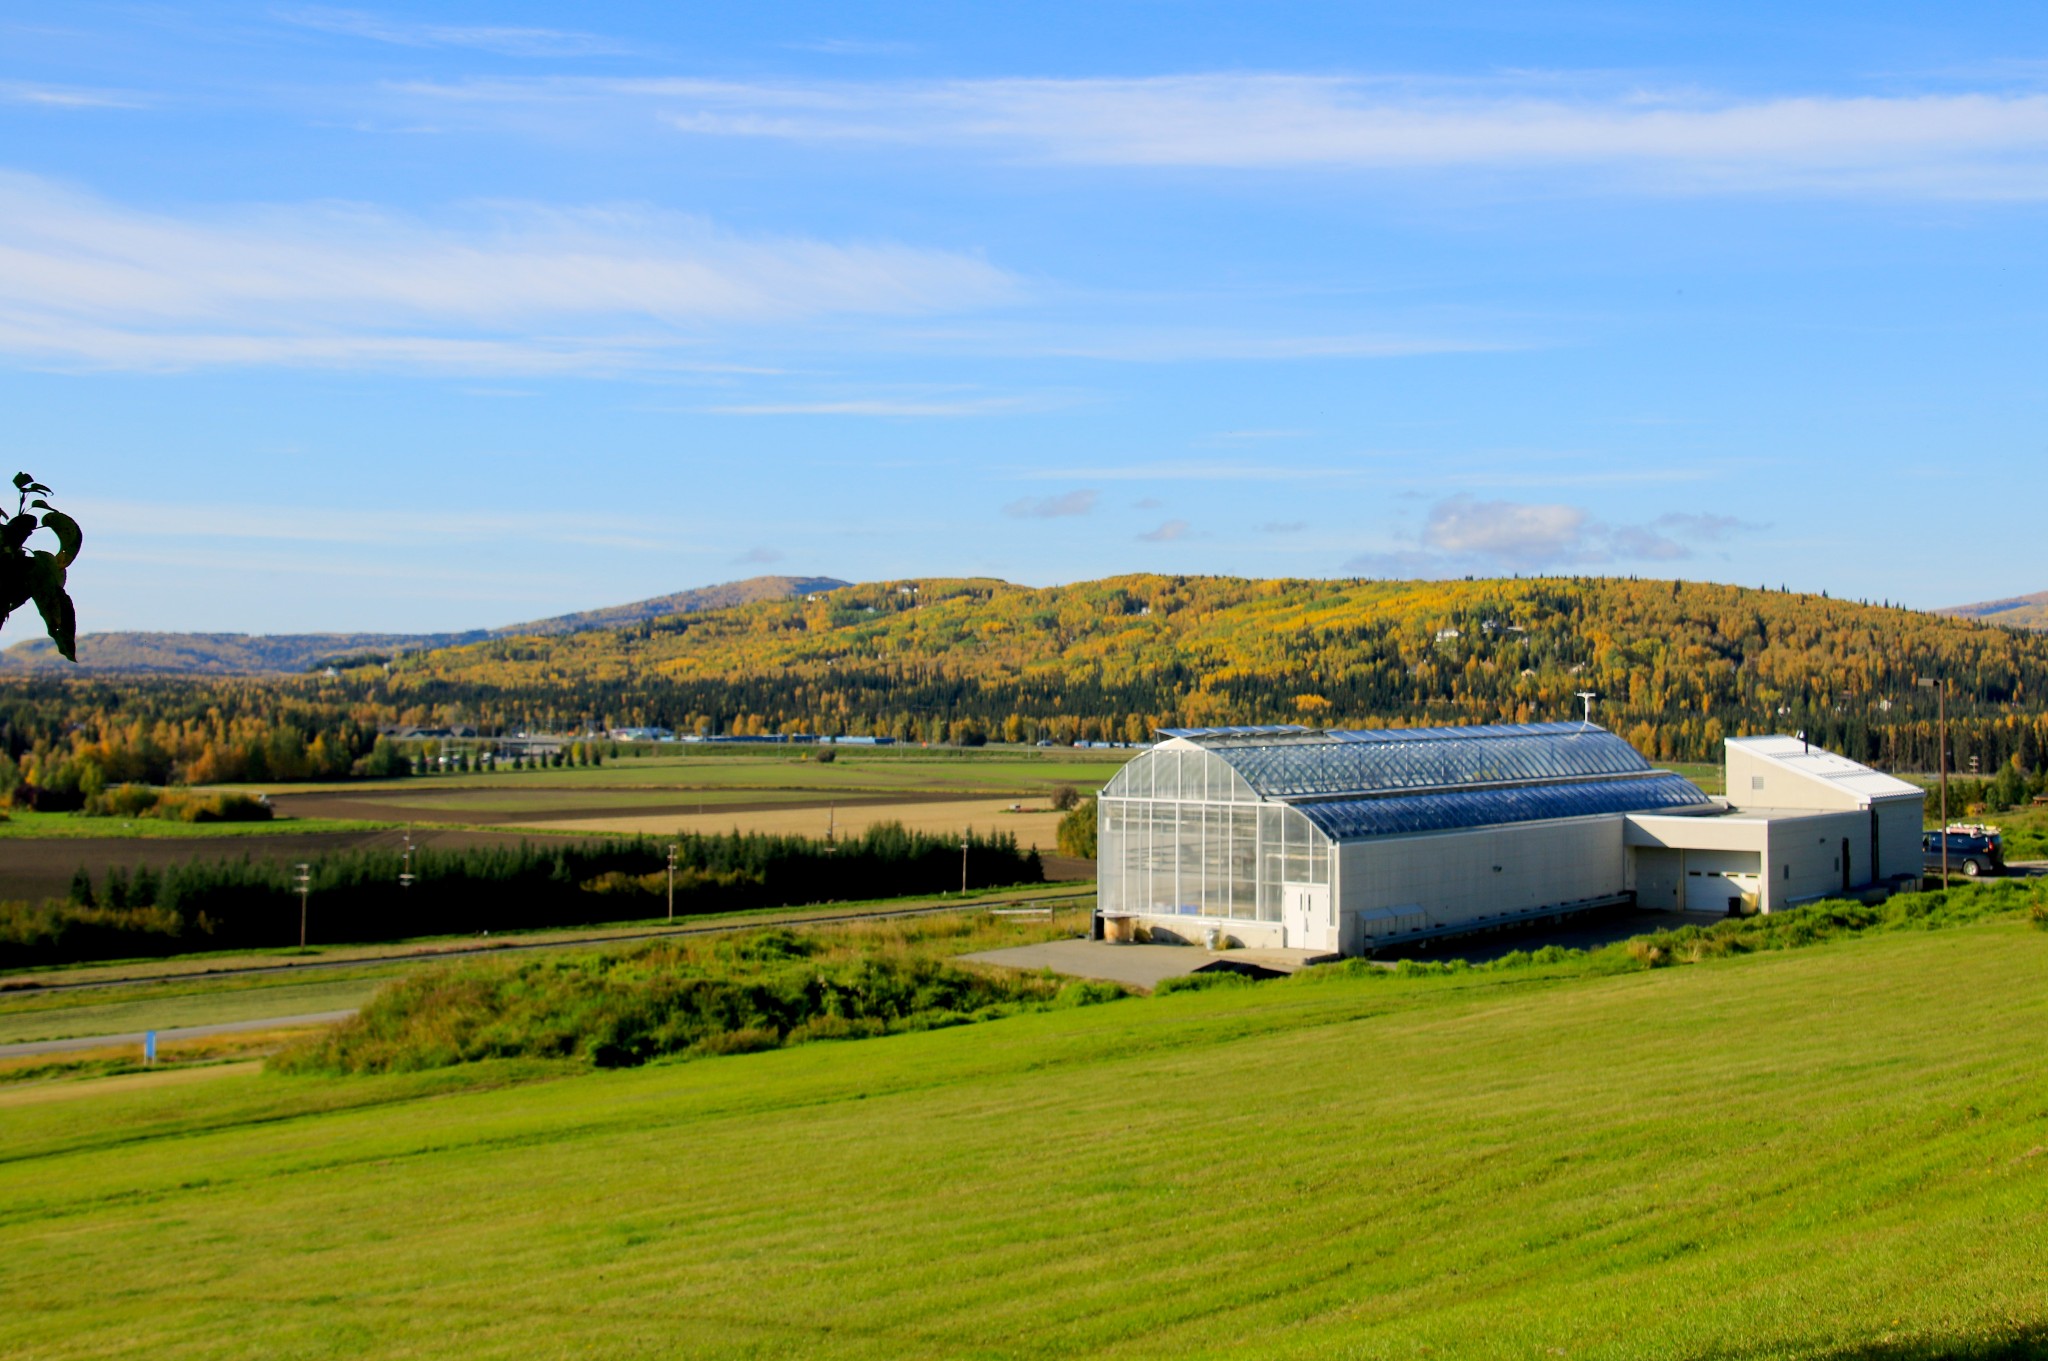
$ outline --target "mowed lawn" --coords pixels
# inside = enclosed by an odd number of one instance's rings
[[[2048,933],[2000,922],[1607,978],[1553,979],[1533,970],[1417,979],[1326,978],[1111,1003],[915,1035],[517,1083],[533,1069],[487,1067],[375,1079],[315,1080],[246,1073],[0,1107],[0,1208],[9,1254],[0,1294],[0,1353],[12,1357],[1258,1356],[1637,1357],[1940,1356],[1989,1340],[2014,1357],[2048,1345]]]

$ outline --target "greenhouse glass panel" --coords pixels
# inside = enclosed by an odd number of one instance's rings
[[[1290,797],[1452,787],[1459,785],[1647,773],[1651,767],[1624,740],[1606,730],[1581,724],[1551,724],[1316,733],[1265,738],[1214,739],[1213,750],[1263,796]]]
[[[1257,817],[1255,808],[1235,807],[1228,811],[1230,823],[1230,846],[1229,859],[1231,915],[1234,919],[1254,919],[1257,914]]]
[[[1435,793],[1301,804],[1301,812],[1330,837],[1337,840],[1625,812],[1645,812],[1708,806],[1712,802],[1696,786],[1674,774],[1657,773],[1636,778],[1583,783]]]
[[[1150,797],[1150,770],[1155,758],[1142,757],[1127,764],[1106,788],[1105,792],[1113,792],[1122,797],[1140,799]]]
[[[1228,826],[1226,810],[1213,806],[1203,806],[1201,812],[1203,827],[1203,886],[1202,901],[1204,913],[1208,915],[1228,916]]]
[[[1125,870],[1122,825],[1122,806],[1120,802],[1105,800],[1099,804],[1098,827],[1098,909],[1107,912],[1119,911],[1123,900],[1122,885]]]
[[[1282,819],[1284,853],[1282,882],[1299,883],[1306,881],[1308,869],[1308,845],[1304,834],[1306,823],[1300,816],[1289,809]]]

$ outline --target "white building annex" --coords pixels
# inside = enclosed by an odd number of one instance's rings
[[[1738,738],[1727,742],[1727,796],[1717,801],[1676,773],[1654,769],[1621,738],[1591,723],[1350,730],[1278,726],[1163,730],[1158,745],[1132,760],[1103,790],[1098,803],[1098,906],[1107,923],[1195,941],[1217,931],[1249,946],[1365,954],[1379,947],[1628,902],[1677,911],[1772,911],[1835,893],[1916,878],[1921,868],[1922,789],[1791,737]]]

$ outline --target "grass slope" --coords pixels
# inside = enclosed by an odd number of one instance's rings
[[[1622,976],[1561,981],[1537,971],[1301,982],[1195,992],[941,1031],[513,1085],[557,1069],[493,1064],[437,1073],[331,1080],[244,1075],[10,1107],[0,1125],[0,1220],[10,1245],[0,1352],[39,1359],[103,1356],[926,1356],[1161,1355],[1572,1357],[2023,1356],[2048,1343],[2048,1104],[2038,1038],[2048,1031],[2048,934],[2005,921]]]

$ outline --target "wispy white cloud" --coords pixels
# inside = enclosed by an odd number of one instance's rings
[[[754,416],[808,415],[839,415],[871,417],[930,418],[951,418],[1006,414],[1043,408],[1044,403],[1037,399],[1018,397],[977,398],[920,400],[891,398],[774,402],[710,406],[701,409],[711,414]]]
[[[1158,543],[1179,541],[1189,534],[1191,527],[1190,523],[1183,519],[1171,519],[1164,522],[1153,530],[1142,533],[1137,536],[1140,541]]]
[[[1644,524],[1609,524],[1577,505],[1478,499],[1461,493],[1433,503],[1412,545],[1361,555],[1347,562],[1346,569],[1384,576],[1446,576],[1475,572],[1543,570],[1622,562],[1665,564],[1693,559],[1702,546],[1721,544],[1737,535],[1763,528],[1732,516],[1710,513],[1666,513]]]
[[[1017,476],[1031,480],[1057,480],[1196,482],[1267,482],[1290,481],[1310,482],[1354,480],[1360,473],[1355,470],[1297,466],[1183,461],[1163,461],[1143,464],[1079,467],[1018,469]]]
[[[1009,357],[1026,356],[1142,364],[1152,363],[1346,361],[1507,352],[1531,347],[1521,340],[1440,333],[1441,327],[1428,326],[1375,332],[1305,333],[1250,327],[1232,329],[1187,325],[1134,326],[1126,321],[1094,318],[1083,323],[1013,319],[975,324],[903,325],[890,334],[889,342],[898,349]]]
[[[837,244],[801,238],[749,238],[723,232],[702,220],[633,207],[565,209],[516,204],[475,206],[434,221],[361,206],[325,204],[179,215],[134,210],[30,176],[0,173],[0,351],[56,362],[156,368],[262,363],[538,372],[721,364],[704,346],[737,328],[845,317],[909,317],[1011,301],[1020,288],[1006,273],[970,256],[888,244]]]
[[[735,564],[750,565],[767,565],[782,561],[787,557],[780,549],[764,546],[757,546],[735,556],[732,560]]]
[[[292,25],[337,35],[414,48],[461,48],[520,58],[566,58],[625,54],[633,50],[625,44],[593,34],[534,27],[432,24],[396,19],[365,11],[321,6],[300,6],[273,11],[274,17]]]
[[[1065,494],[1041,498],[1025,498],[1010,502],[1003,507],[1006,515],[1019,518],[1059,518],[1085,515],[1093,510],[1099,499],[1099,492],[1092,489],[1078,489]]]
[[[0,103],[29,105],[65,109],[137,109],[145,107],[147,102],[140,96],[129,92],[6,81],[0,81]]]
[[[1019,337],[1015,340],[1036,353],[1060,357],[1137,362],[1258,361],[1401,358],[1434,355],[1492,353],[1520,347],[1504,341],[1401,333],[1295,334],[1185,327],[1139,330],[1103,326],[1064,336]]]
[[[1181,74],[1131,79],[1001,79],[924,82],[731,82],[691,79],[486,81],[409,87],[414,95],[475,111],[533,104],[632,103],[689,135],[823,142],[950,145],[1039,160],[1109,166],[1385,170],[1602,168],[1620,172],[1616,184],[1666,190],[1839,192],[2025,198],[2048,196],[2048,94],[1999,91],[1740,97],[1628,87],[1595,94],[1561,93],[1561,80],[1462,81],[1285,74]]]
[[[1503,501],[1480,501],[1462,494],[1439,502],[1432,509],[1421,537],[1426,548],[1443,554],[1488,556],[1508,562],[1549,562],[1584,551],[1589,516],[1583,509],[1563,504],[1534,504]]]

